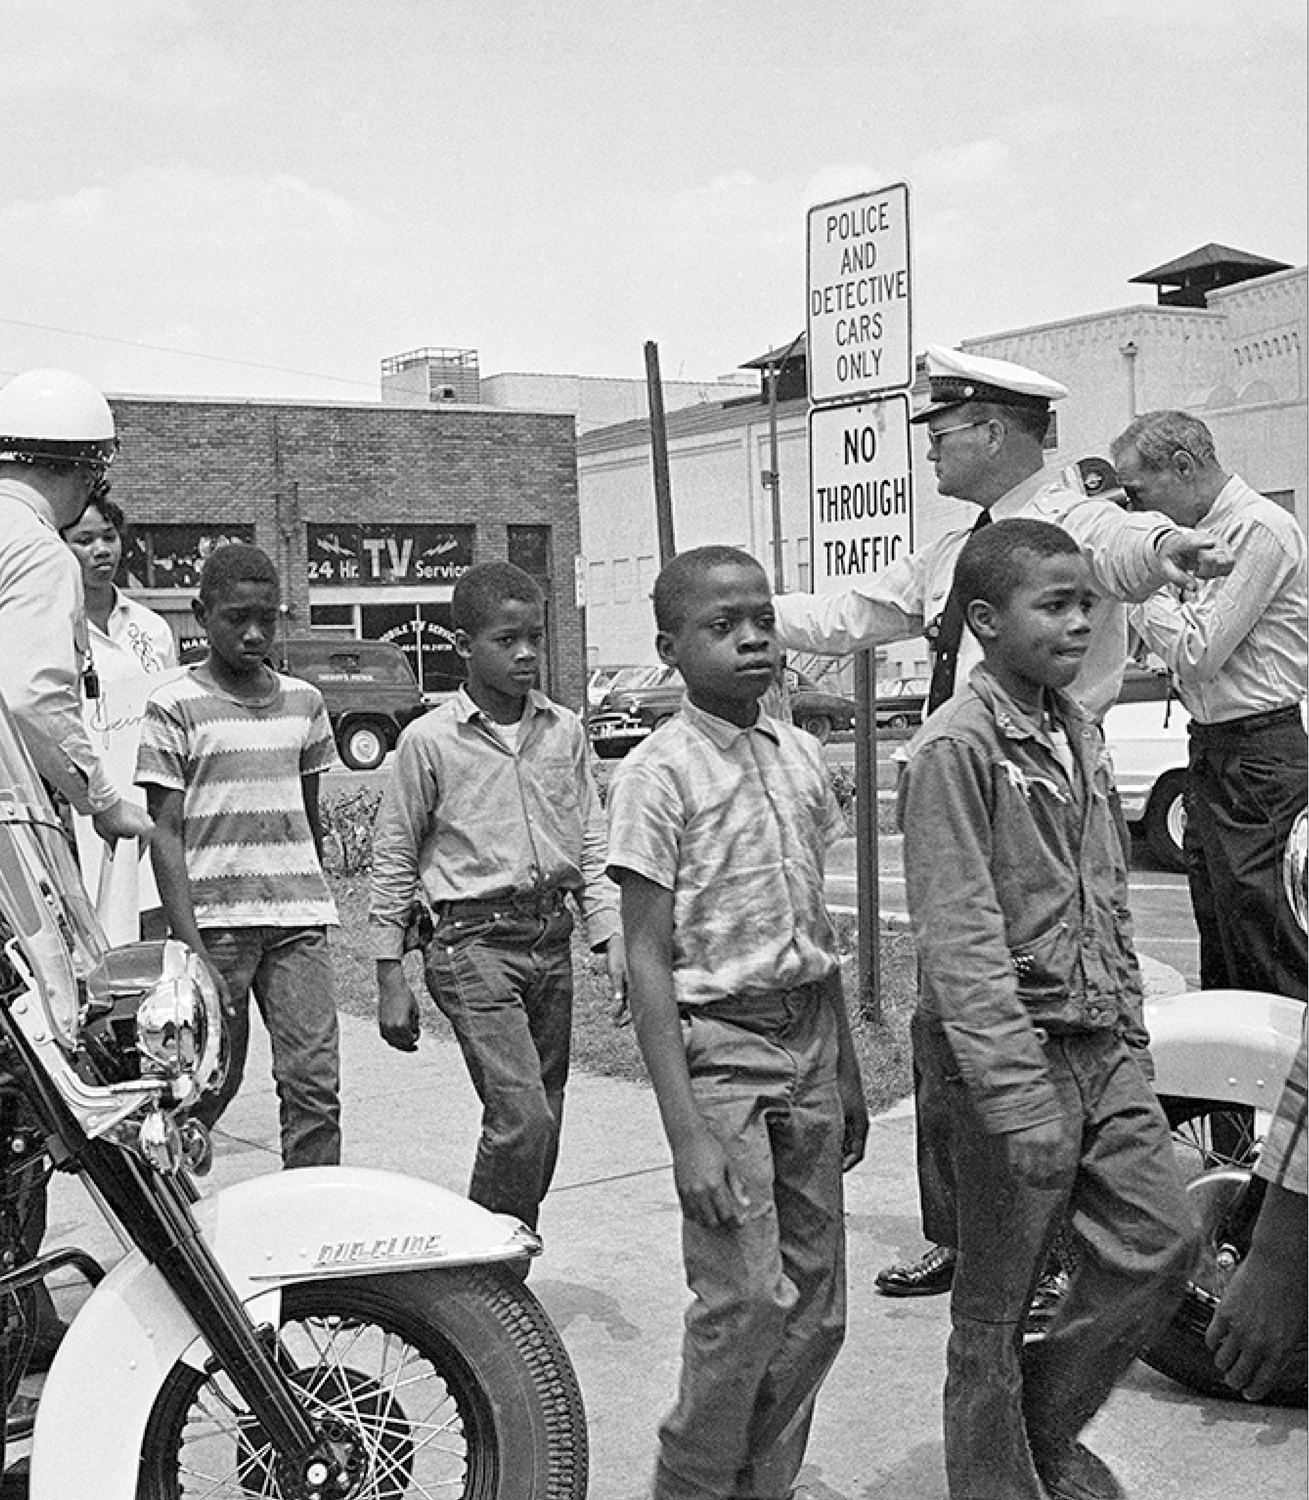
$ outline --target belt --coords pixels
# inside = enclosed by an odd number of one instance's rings
[[[1289,705],[1284,707],[1237,718],[1209,723],[1200,723],[1192,720],[1189,726],[1189,732],[1192,737],[1203,740],[1227,737],[1240,737],[1269,728],[1293,722],[1300,722],[1301,712],[1299,705]]]
[[[473,919],[520,915],[542,918],[563,910],[567,892],[557,887],[545,890],[507,893],[501,896],[433,903],[432,910],[437,918]]]
[[[679,1006],[679,1015],[684,1021],[699,1018],[716,1020],[754,1033],[767,1035],[785,1031],[820,998],[822,986],[819,981],[791,989],[767,992],[756,996],[727,997],[698,1004]]]

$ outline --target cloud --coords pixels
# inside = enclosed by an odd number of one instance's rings
[[[204,33],[203,20],[191,0],[10,0],[14,16],[5,34],[6,75],[2,106],[43,98],[80,105],[84,122],[87,111],[108,106],[118,109],[133,105],[166,112],[232,108],[259,84],[260,68],[238,62]]]
[[[912,166],[911,179],[914,186],[925,194],[955,194],[972,190],[991,189],[1012,179],[1011,148],[994,138],[970,141],[917,156]]]

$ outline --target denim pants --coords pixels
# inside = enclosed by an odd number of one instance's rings
[[[541,916],[511,910],[489,915],[442,917],[425,952],[425,979],[432,998],[451,1024],[483,1108],[481,1130],[467,1196],[492,1211],[512,1214],[534,1229],[556,1165],[569,1063],[573,992],[570,941],[574,919],[563,904]]]
[[[972,1108],[942,1032],[920,1032],[920,1064],[953,1115],[960,1257],[953,1284],[944,1407],[946,1469],[951,1500],[1044,1500],[1035,1465],[1077,1437],[1138,1353],[1158,1334],[1182,1297],[1197,1245],[1197,1232],[1163,1114],[1140,1067],[1123,1043],[1107,1032],[1048,1037],[1044,1048],[1067,1136],[1078,1148],[1071,1171],[1051,1188],[1032,1188],[1011,1174],[1003,1135],[989,1134]],[[1066,1215],[1079,1255],[1068,1289],[1044,1338],[1023,1346],[1023,1320],[1050,1245]]]
[[[1306,1001],[1306,938],[1291,909],[1283,887],[1281,860],[1285,843],[1298,813],[1305,807],[1308,772],[1305,731],[1296,710],[1269,722],[1192,725],[1185,797],[1187,816],[1184,849],[1193,908],[1200,937],[1201,987],[1246,989],[1286,995]]]
[[[686,1315],[678,1402],[662,1425],[654,1488],[655,1500],[776,1500],[789,1495],[803,1460],[816,1394],[843,1340],[845,1327],[845,1247],[841,1161],[843,1117],[836,1085],[835,1015],[810,987],[804,1004],[792,1005],[782,996],[749,999],[752,1012],[772,1004],[780,1024],[763,1032],[694,1013],[682,1024],[693,1091],[704,1119],[729,1156],[749,1196],[748,1218],[736,1225],[711,1229],[683,1219],[683,1248],[687,1282],[694,1299]]]
[[[235,1013],[225,1019],[229,1051],[228,1073],[217,1093],[205,1097],[192,1113],[211,1129],[237,1093],[243,1077],[249,1042],[249,998],[252,992],[270,1037],[273,1071],[279,1102],[282,1159],[284,1168],[338,1164],[341,1156],[339,1044],[332,969],[325,928],[240,927],[202,929],[205,950],[226,979]]]

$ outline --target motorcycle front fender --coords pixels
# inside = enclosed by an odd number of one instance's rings
[[[1211,1099],[1271,1112],[1276,1105],[1301,1036],[1305,1007],[1287,997],[1252,991],[1213,990],[1182,993],[1146,1001],[1145,1016],[1155,1068],[1154,1089],[1159,1096]]]
[[[255,1322],[276,1322],[282,1286],[298,1282],[513,1260],[535,1253],[540,1242],[514,1218],[492,1213],[435,1184],[382,1171],[321,1166],[254,1178],[199,1201],[193,1211],[201,1232]],[[133,1250],[105,1278],[73,1320],[42,1388],[33,1439],[30,1494],[33,1500],[134,1500],[141,1443],[154,1402],[171,1369],[181,1360],[201,1367],[209,1353],[193,1322],[156,1269]]]

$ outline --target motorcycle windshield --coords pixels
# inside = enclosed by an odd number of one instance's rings
[[[66,1048],[76,1043],[83,984],[108,947],[71,854],[67,834],[47,795],[6,705],[0,700],[0,934],[6,944],[16,943],[35,982],[36,996],[55,1034]]]

